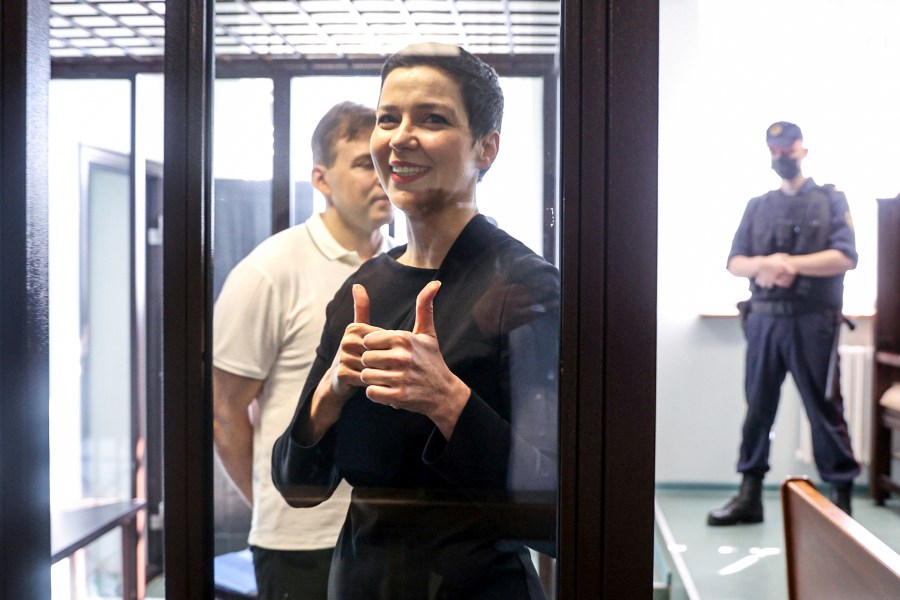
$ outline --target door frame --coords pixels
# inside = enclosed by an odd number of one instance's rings
[[[49,456],[48,172],[49,21],[50,9],[47,0],[0,0],[0,181],[0,362],[0,396],[4,413],[0,423],[0,471],[3,475],[3,492],[0,496],[0,571],[0,598],[50,598],[50,554],[51,550]]]
[[[658,65],[658,2],[654,0],[563,0],[561,109],[563,333],[561,397],[560,588],[562,599],[652,597],[652,511],[655,404],[656,144]],[[0,0],[0,83],[4,92],[0,101],[0,296],[4,310],[0,312],[0,384],[7,418],[0,420],[0,459],[5,479],[17,485],[0,500],[0,563],[7,574],[0,589],[8,597],[49,597],[49,481],[34,474],[48,472],[47,278],[46,103],[49,81],[49,6],[43,0]],[[212,434],[210,408],[211,189],[210,150],[214,0],[186,0],[166,5],[165,232],[165,472],[167,594],[178,599],[212,598]]]
[[[560,549],[559,589],[562,599],[652,597],[654,460],[655,446],[657,100],[658,76],[658,2],[654,0],[563,1],[562,82],[562,308]],[[211,125],[211,91],[215,68],[212,29],[214,1],[192,0],[171,7],[166,16],[166,267],[166,527],[167,589],[175,599],[209,597],[212,587],[212,494],[210,363],[210,247],[211,174],[209,156]]]

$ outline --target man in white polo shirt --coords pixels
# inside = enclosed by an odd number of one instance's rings
[[[392,206],[378,180],[369,151],[369,139],[375,123],[375,110],[347,102],[335,106],[320,120],[312,139],[313,157],[312,184],[326,199],[325,211],[264,241],[231,271],[216,302],[214,313],[214,437],[217,451],[230,478],[253,509],[250,536],[260,600],[325,599],[332,551],[346,514],[350,491],[345,481],[328,501],[314,508],[291,509],[273,486],[271,476],[271,453],[274,440],[285,430],[293,415],[324,326],[326,306],[344,280],[366,260],[391,246],[379,229],[392,220]],[[250,409],[256,399],[258,416]]]

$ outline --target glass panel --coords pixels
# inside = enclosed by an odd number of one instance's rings
[[[215,209],[214,246],[215,250],[214,297],[218,297],[226,277],[235,265],[272,233],[272,167],[273,163],[272,80],[268,78],[251,79],[219,79],[215,82],[213,162]],[[246,501],[232,484],[217,455],[214,479],[215,517],[215,555],[226,555],[247,547],[250,513]],[[221,583],[228,575],[228,567],[216,566],[217,580]],[[243,555],[231,558],[240,561]]]
[[[123,171],[90,165],[88,179],[87,236],[86,261],[81,264],[87,275],[87,285],[82,294],[88,305],[88,318],[82,329],[87,339],[83,389],[87,393],[83,400],[82,428],[83,450],[83,489],[86,497],[123,499],[131,496],[131,397],[132,393],[131,344],[131,271],[132,243],[130,194],[131,177],[127,170]]]
[[[291,228],[239,253],[222,255],[222,244],[257,238],[260,206],[243,187],[238,195],[246,200],[231,223],[221,223],[220,152],[234,158],[228,177],[252,161],[272,160],[271,104],[237,101],[237,89],[216,85],[215,165],[216,187],[214,350],[214,413],[218,455],[235,486],[216,488],[217,582],[236,573],[254,579],[253,559],[237,548],[250,544],[260,565],[288,550],[303,552],[311,569],[273,571],[254,583],[270,594],[332,586],[332,594],[420,598],[495,593],[500,597],[555,598],[555,516],[559,298],[557,271],[538,257],[556,261],[556,157],[559,3],[482,2],[413,13],[390,6],[335,4],[328,9],[299,12],[290,3],[267,3],[251,13],[238,6],[218,4],[220,22],[230,24],[216,40],[222,73],[251,53],[268,55],[266,62],[249,58],[238,72],[277,76],[293,71],[290,87],[290,173],[267,172],[273,189],[291,189]],[[430,355],[450,387],[419,399],[444,398],[456,427],[442,430],[442,415],[423,404],[389,409],[385,400],[354,392],[319,447],[325,462],[298,467],[293,474],[336,473],[335,479],[285,479],[270,472],[272,447],[322,379],[347,322],[367,320],[342,284],[356,276],[370,294],[372,327],[405,332],[414,328],[416,295],[432,277],[442,280],[435,301],[435,344]],[[483,99],[463,103],[461,83],[451,78],[440,88],[444,70],[425,67],[430,85],[391,96],[398,123],[427,107],[433,114],[415,117],[419,149],[391,167],[383,153],[401,142],[386,142],[391,127],[376,127],[373,112],[341,117],[315,153],[311,147],[316,127],[335,104],[348,101],[375,108],[381,95],[380,62],[413,40],[461,43],[504,74],[498,81],[505,100],[502,134],[492,135],[493,123],[474,136],[469,123]],[[421,227],[447,242],[432,265],[412,260],[431,243],[408,233]],[[415,203],[445,201],[462,211],[450,218],[432,221]],[[260,146],[232,139],[239,117],[253,121]],[[391,217],[377,178],[379,170],[393,204],[392,242],[378,236]],[[494,224],[524,244],[501,244]],[[221,103],[241,107],[234,117],[220,118]],[[238,488],[254,500],[250,516],[241,505]],[[416,94],[441,96],[405,105]],[[475,174],[489,165],[483,183],[475,184]],[[250,22],[269,28],[251,34]],[[377,253],[396,244],[387,256]]]
[[[272,108],[272,79],[220,79],[215,82],[213,175],[215,180],[215,261],[214,296],[218,295],[225,277],[234,265],[260,242],[271,234],[271,190],[273,141]]]
[[[72,81],[52,81],[50,88],[50,235],[51,473],[51,507],[53,515],[53,551],[81,543],[89,534],[73,534],[75,525],[95,506],[129,505],[135,493],[133,461],[135,411],[133,318],[133,237],[130,162],[130,85],[128,81]],[[92,544],[90,552],[78,554],[81,562],[70,563],[69,555],[62,557],[55,572],[68,567],[73,575],[63,588],[54,577],[53,597],[68,597],[73,585],[97,596],[121,593],[122,561],[114,556],[121,548],[102,539]],[[100,521],[86,524],[87,530],[104,526]]]
[[[544,79],[536,77],[501,77],[500,81],[504,96],[504,124],[501,153],[491,171],[479,185],[478,194],[479,210],[496,221],[499,226],[521,241],[538,254],[544,254],[544,205],[545,199],[544,178],[555,174],[544,172],[544,156],[547,149],[543,135],[544,119],[555,119],[555,115],[544,113]],[[553,145],[553,140],[546,140],[547,145]],[[526,122],[529,126],[517,126]]]
[[[311,142],[313,132],[323,115],[333,106],[340,102],[347,101],[373,107],[377,97],[380,82],[377,76],[318,76],[296,77],[291,80],[291,168],[292,180],[291,225],[303,223],[313,214],[320,213],[325,210],[325,199],[312,185],[310,172],[313,165]]]
[[[164,567],[163,536],[163,433],[162,429],[163,337],[162,305],[163,299],[163,229],[162,208],[164,123],[164,77],[159,74],[143,74],[135,77],[135,187],[137,200],[135,210],[136,288],[135,301],[138,314],[138,331],[144,333],[141,339],[143,363],[138,362],[139,384],[143,386],[144,450],[143,467],[137,479],[137,497],[147,500],[146,521],[138,514],[139,531],[144,533],[147,548],[139,547],[139,563],[146,563],[147,597],[161,596],[164,582],[160,576]]]

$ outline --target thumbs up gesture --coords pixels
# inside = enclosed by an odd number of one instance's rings
[[[339,418],[345,403],[353,394],[355,389],[364,385],[359,375],[363,368],[361,357],[366,350],[363,340],[366,335],[381,329],[369,324],[370,301],[363,285],[356,284],[351,288],[354,304],[354,320],[346,327],[338,350],[330,367],[318,384],[311,402],[309,418],[300,436],[306,443],[315,443]]]
[[[336,396],[346,400],[351,395],[356,387],[361,387],[365,384],[360,380],[360,373],[363,368],[361,357],[366,348],[363,342],[364,337],[369,333],[382,330],[370,324],[370,301],[365,287],[359,284],[354,284],[351,289],[354,303],[354,320],[346,328],[331,368],[330,384],[333,392]]]
[[[361,381],[367,386],[366,395],[373,402],[419,413],[429,417],[448,440],[470,395],[469,387],[450,371],[441,354],[435,329],[433,301],[441,285],[437,280],[427,284],[418,295],[416,302],[416,317],[413,331],[377,330],[367,333],[362,340],[365,349],[360,358],[362,368],[359,374]]]

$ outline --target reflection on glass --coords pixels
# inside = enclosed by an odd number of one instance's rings
[[[133,243],[130,161],[130,86],[128,81],[54,81],[51,85],[50,110],[50,221],[51,420],[51,502],[54,552],[65,543],[73,543],[70,525],[97,506],[127,505],[135,494],[134,449],[139,430],[134,425],[137,391],[134,386],[133,291],[132,247]],[[106,535],[74,554],[59,557],[54,567],[53,597],[67,597],[73,587],[96,596],[122,594],[121,537]]]
[[[145,515],[138,515],[139,533],[146,539],[146,549],[138,547],[138,565],[146,564],[147,582],[154,582],[162,572],[164,563],[163,514],[163,442],[162,419],[163,395],[163,248],[162,244],[163,230],[163,165],[164,77],[158,74],[143,74],[135,77],[135,229],[135,303],[138,315],[137,330],[143,353],[139,354],[138,381],[143,390],[144,443],[138,446],[142,467],[137,476],[137,498],[146,498],[147,508]]]
[[[546,597],[528,547],[555,553],[555,493],[557,481],[557,401],[559,281],[557,270],[479,213],[475,187],[495,161],[500,147],[503,100],[498,77],[475,57],[453,46],[421,45],[390,57],[382,84],[370,152],[380,179],[393,204],[407,216],[407,242],[367,262],[343,284],[331,304],[322,339],[293,420],[273,449],[273,479],[286,501],[304,511],[329,498],[343,477],[353,486],[352,502],[332,559],[329,594],[336,599],[370,598],[384,593],[393,598]]]
[[[293,78],[291,82],[291,168],[292,182],[291,224],[302,223],[313,214],[320,213],[325,209],[325,199],[310,183],[310,172],[314,164],[310,142],[315,128],[321,118],[331,107],[340,102],[349,101],[373,108],[378,97],[379,79],[373,76],[312,76]]]
[[[386,56],[413,40],[458,42],[488,61],[496,57],[505,101],[501,149],[484,180],[472,189],[479,216],[471,220],[474,238],[460,244],[460,252],[490,246],[495,225],[521,242],[522,261],[502,262],[512,255],[499,253],[500,264],[472,262],[471,273],[450,273],[435,298],[437,338],[443,357],[467,378],[485,364],[484,382],[476,383],[501,425],[462,471],[490,473],[488,488],[460,481],[448,487],[447,504],[435,503],[433,482],[445,477],[422,462],[423,440],[408,444],[409,462],[393,463],[370,449],[380,443],[403,444],[406,425],[428,430],[428,418],[408,410],[386,409],[396,422],[371,421],[372,434],[348,452],[365,463],[361,470],[348,469],[343,478],[355,484],[354,520],[385,498],[378,486],[401,480],[392,490],[414,517],[405,526],[424,536],[444,526],[450,513],[468,534],[493,518],[504,532],[472,552],[465,542],[448,551],[447,580],[434,569],[412,562],[390,566],[392,580],[418,586],[423,572],[433,592],[452,589],[453,568],[480,573],[454,593],[473,598],[493,584],[490,566],[495,557],[518,573],[530,572],[528,597],[555,597],[555,521],[558,310],[558,280],[555,269],[537,257],[556,258],[556,76],[554,58],[558,47],[559,3],[510,4],[485,2],[459,7],[451,24],[442,6],[427,12],[412,10],[402,23],[398,5],[357,5],[351,15],[317,6],[304,13],[280,3],[260,4],[256,14],[220,2],[217,17],[229,33],[218,37],[217,52],[238,64],[240,54],[268,54],[266,61],[248,61],[249,71],[262,80],[269,64],[273,78],[294,72],[289,86],[275,84],[275,127],[282,126],[285,87],[289,87],[290,174],[277,172],[285,157],[274,157],[276,168],[253,182],[275,181],[275,195],[290,189],[290,229],[266,239],[262,247],[267,249],[328,209],[327,193],[317,184],[310,138],[323,115],[338,102],[349,101],[375,108],[381,91],[380,65]],[[337,535],[313,515],[325,505],[294,509],[303,529],[266,516],[274,511],[255,508],[249,537],[252,553],[235,552],[247,544],[251,520],[236,488],[249,489],[251,484],[229,485],[219,468],[216,498],[217,581],[226,561],[235,561],[246,574],[261,576],[259,590],[277,580],[288,588],[309,587],[322,573],[266,575],[266,562],[281,551],[306,551],[312,563],[331,571],[333,593],[345,596],[356,580],[341,564],[350,524],[330,566]],[[216,117],[214,161],[224,152],[234,158],[234,170],[216,168],[215,291],[221,291],[226,276],[253,245],[233,255],[222,251],[223,237],[260,241],[261,204],[248,199],[264,192],[240,189],[246,200],[228,225],[220,221],[222,180],[253,162],[272,164],[271,105],[238,100],[240,83],[226,89],[219,80],[214,104],[218,111],[223,93],[231,94],[225,103],[264,118],[235,142],[233,118]],[[238,416],[254,428],[254,445],[262,439],[260,428],[271,428],[274,388],[282,386],[281,355],[257,369],[255,358],[240,366],[215,341],[214,390],[229,380],[225,372],[244,377],[252,399]],[[411,330],[415,322],[384,315],[384,310],[408,313],[425,281],[390,280],[394,288],[371,285],[372,318],[383,320],[383,327]],[[323,354],[334,353],[332,331],[323,332],[324,307],[315,326],[297,322],[299,308],[285,315],[280,350],[294,355],[302,351],[308,369],[321,338]],[[314,275],[305,274],[313,263],[302,253],[281,261],[284,270],[315,278],[317,288],[334,279],[334,287],[322,301],[323,308],[353,269],[319,267]],[[222,315],[235,299],[227,281],[215,311],[214,339],[233,328],[234,318]],[[415,225],[408,223],[400,195],[396,196],[392,235],[402,249]],[[250,20],[269,21],[277,35],[249,35]],[[360,274],[397,258],[397,252],[363,261]],[[272,479],[267,467],[253,467],[252,493],[260,489],[259,478]],[[330,310],[347,312],[348,298],[345,285]],[[302,391],[304,376],[288,403],[289,421]],[[244,280],[251,262],[259,270],[255,252],[232,281]],[[274,305],[260,297],[255,307],[261,315],[273,309]],[[392,588],[384,593],[393,598],[419,593]],[[249,340],[263,341],[262,336],[245,334],[247,353],[256,352]],[[397,548],[387,543],[374,554],[386,558]],[[355,563],[361,569],[380,569],[377,561]],[[272,506],[273,498],[254,498],[254,504]],[[347,508],[325,521],[343,521]],[[352,404],[381,408],[367,399]],[[504,447],[497,452],[487,452],[492,442]],[[349,147],[360,140],[339,140]],[[250,139],[267,140],[257,148]],[[352,428],[357,412],[345,425]]]
[[[544,149],[543,131],[544,111],[544,79],[539,77],[499,77],[504,96],[504,118],[507,123],[529,123],[528,127],[509,126],[503,133],[503,150],[492,169],[492,176],[480,184],[478,191],[479,210],[534,251],[543,255]],[[311,214],[324,211],[324,200],[308,181],[312,160],[309,140],[320,116],[334,104],[347,100],[374,107],[379,97],[379,78],[372,76],[311,76],[293,78],[291,88],[292,105],[291,118],[291,164],[293,200],[291,204],[291,224],[303,223]],[[395,217],[394,236],[398,241],[406,241],[405,215],[398,213]]]
[[[215,252],[214,297],[218,295],[225,277],[233,266],[260,242],[271,234],[271,199],[273,136],[272,113],[272,79],[258,78],[254,79],[220,79],[215,82],[213,171],[215,198]]]
[[[81,269],[83,281],[82,297],[87,303],[86,320],[81,324],[85,347],[82,376],[83,406],[82,424],[83,460],[82,487],[87,498],[128,498],[131,494],[131,430],[130,423],[132,378],[130,326],[131,322],[131,234],[130,177],[127,162],[119,170],[94,164],[88,165],[86,222],[84,231],[87,238]]]
[[[213,298],[218,298],[229,272],[261,242],[272,234],[273,104],[273,81],[268,78],[242,78],[238,79],[216,79],[215,84],[213,152],[214,199],[214,243],[215,259],[213,281]],[[215,527],[215,554],[220,556],[246,548],[251,514],[246,501],[232,486],[217,453],[214,475]],[[260,330],[243,329],[248,345],[240,359],[244,368],[254,361],[254,349],[262,346]],[[246,407],[243,414],[249,432],[249,417]],[[229,322],[236,323],[239,316],[232,314]],[[221,570],[217,567],[217,581],[223,578]],[[259,315],[263,313],[263,306],[257,305]],[[248,460],[253,450],[247,447]],[[240,437],[230,432],[229,437]],[[253,402],[254,411],[259,404]],[[221,424],[217,414],[217,427]]]

